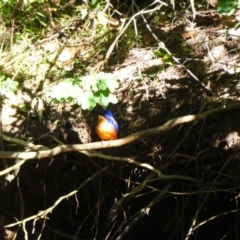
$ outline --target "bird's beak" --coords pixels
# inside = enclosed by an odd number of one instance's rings
[[[103,116],[99,115],[98,114],[98,119],[101,120],[105,120],[105,118]]]

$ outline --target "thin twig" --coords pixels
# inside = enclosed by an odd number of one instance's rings
[[[25,220],[18,221],[15,223],[14,223],[7,225],[3,226],[6,228],[11,227],[22,224],[23,225],[27,222],[31,220],[36,220],[40,218],[46,218],[48,214],[52,212],[62,200],[69,198],[69,197],[74,195],[90,181],[94,179],[97,176],[106,170],[109,167],[105,167],[95,174],[90,177],[86,180],[75,190],[61,197],[56,201],[55,202],[52,206],[42,211],[39,211],[39,213],[24,219]]]
[[[232,110],[239,109],[240,107],[240,103],[237,103],[229,105],[225,107],[219,107],[203,112],[199,113],[195,115],[190,115],[174,118],[170,120],[164,124],[158,127],[144,130],[135,133],[121,139],[83,144],[61,145],[49,150],[44,150],[24,152],[0,151],[0,158],[8,158],[6,159],[15,158],[24,160],[35,159],[40,159],[52,157],[57,155],[61,153],[79,151],[99,149],[117,147],[125,145],[142,138],[145,138],[151,136],[157,135],[161,133],[165,132],[178,125],[191,122],[202,120],[215,115],[221,113]]]

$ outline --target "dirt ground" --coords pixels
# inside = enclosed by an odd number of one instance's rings
[[[120,139],[139,132],[159,127],[175,118],[191,115],[203,114],[218,107],[224,109],[216,114],[189,122],[178,124],[174,127],[136,140],[118,147],[94,150],[93,155],[78,151],[70,151],[48,158],[27,160],[20,168],[18,175],[10,182],[6,182],[4,175],[0,179],[0,223],[2,239],[98,239],[234,239],[240,237],[239,212],[239,179],[240,107],[233,110],[225,110],[229,105],[240,102],[240,86],[238,70],[240,40],[227,33],[214,11],[210,11],[204,18],[197,20],[194,29],[186,33],[182,26],[153,30],[157,37],[165,45],[161,51],[167,50],[173,54],[168,62],[155,54],[159,49],[154,38],[147,32],[141,35],[141,42],[126,52],[114,52],[105,71],[111,72],[120,83],[120,87],[115,94],[120,102],[109,106],[120,127]],[[25,114],[12,107],[12,100],[4,99],[2,111],[2,122],[3,134],[52,149],[63,144],[84,144],[100,141],[94,131],[99,107],[93,112],[83,111],[79,107],[66,104],[59,112],[59,105],[51,105],[45,102],[42,120],[32,110]],[[34,217],[30,220],[5,230],[4,226],[26,219],[53,206],[45,217]],[[4,140],[5,151],[25,151],[24,146]],[[162,176],[151,170],[148,166],[161,171]],[[16,162],[13,158],[7,162],[12,165]],[[130,161],[138,161],[139,165]],[[61,198],[71,193],[69,197]]]

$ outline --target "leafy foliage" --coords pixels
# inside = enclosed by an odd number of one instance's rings
[[[18,90],[19,84],[18,82],[13,80],[10,78],[6,78],[6,76],[4,75],[0,75],[0,81],[1,91],[4,96],[6,93],[7,92],[14,92]]]
[[[112,94],[119,85],[119,83],[115,80],[113,78],[112,74],[110,74],[101,72],[90,77],[89,75],[82,78],[68,78],[64,80],[53,86],[47,94],[47,96],[51,97],[54,102],[65,102],[69,101],[75,103],[75,102],[85,110],[91,110],[98,104],[106,108],[110,102],[111,103],[116,104],[118,101],[116,97]]]
[[[224,14],[230,15],[234,12],[239,5],[239,1],[237,0],[218,0],[217,9],[218,13],[221,14],[226,13]]]

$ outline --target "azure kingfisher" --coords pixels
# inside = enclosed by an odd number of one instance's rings
[[[105,110],[102,114],[97,117],[99,117],[98,122],[96,126],[96,132],[101,140],[114,140],[118,138],[118,125],[113,116],[112,112],[109,110]]]

